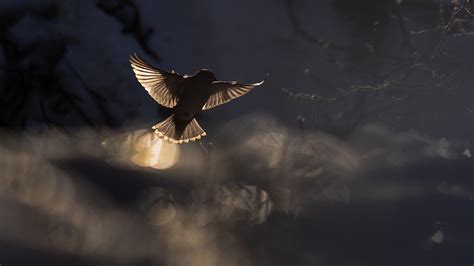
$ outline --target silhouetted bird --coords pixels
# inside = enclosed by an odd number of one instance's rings
[[[206,134],[195,119],[195,115],[200,111],[209,109],[228,102],[247,93],[255,87],[263,84],[265,80],[252,84],[240,84],[235,81],[217,81],[214,75],[210,70],[204,69],[200,70],[191,76],[181,75],[173,71],[169,72],[158,69],[144,62],[138,55],[135,54],[130,57],[130,62],[137,79],[147,91],[151,97],[164,107],[174,108],[173,114],[165,120],[153,127],[158,136],[172,143],[185,143],[199,139]]]

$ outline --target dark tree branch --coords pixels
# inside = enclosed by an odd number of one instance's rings
[[[139,9],[134,1],[126,0],[120,0],[116,6],[112,6],[108,5],[103,1],[97,1],[97,7],[107,14],[117,19],[123,26],[123,33],[128,34],[128,33],[132,34],[143,50],[158,61],[160,61],[160,56],[150,46],[148,42],[150,37],[153,32],[153,28],[144,28],[141,23],[141,19]],[[131,16],[124,15],[127,14],[126,9],[131,9]]]
[[[344,49],[344,47],[337,45],[330,41],[320,38],[314,36],[305,30],[304,28],[299,21],[298,17],[295,10],[294,4],[294,0],[287,0],[286,3],[287,14],[290,22],[294,29],[297,34],[298,34],[306,40],[312,43],[316,44],[322,48],[329,48],[340,51]]]
[[[471,15],[471,11],[468,8],[469,0],[463,0],[462,4],[459,6],[460,5],[455,5],[452,12],[450,19],[446,25],[444,29],[436,47],[431,57],[431,61],[432,60],[436,57],[444,42],[447,34],[448,33],[457,17],[462,13],[460,12],[466,11],[467,14]]]
[[[412,46],[411,37],[409,31],[408,31],[406,26],[402,15],[401,14],[399,6],[396,4],[395,3],[394,12],[396,17],[402,34],[403,40],[402,46],[407,48],[411,51],[410,52],[416,53],[416,51],[413,45]]]

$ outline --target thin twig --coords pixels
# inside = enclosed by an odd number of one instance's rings
[[[411,38],[410,33],[407,29],[406,25],[405,24],[403,16],[402,16],[398,5],[395,5],[394,11],[395,9],[395,15],[398,21],[399,26],[402,33],[403,39],[403,48],[406,47],[412,52],[415,53],[416,51],[411,42]]]
[[[463,0],[463,2],[461,6],[460,7],[456,5],[454,6],[452,14],[450,19],[448,23],[445,27],[443,32],[437,45],[431,57],[431,60],[433,60],[439,52],[445,40],[445,38],[447,34],[451,28],[455,20],[462,11],[466,11],[469,15],[471,12],[467,10],[467,5],[469,2],[469,0]]]
[[[314,36],[306,31],[302,26],[298,19],[294,6],[294,0],[287,0],[286,3],[287,14],[290,21],[296,33],[297,33],[301,36],[306,40],[308,41],[316,44],[322,48],[329,48],[337,50],[342,50],[345,48],[330,41],[320,38]]]

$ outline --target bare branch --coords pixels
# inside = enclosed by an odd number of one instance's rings
[[[468,3],[469,5],[469,0],[463,0],[461,6],[455,4],[454,8],[453,9],[451,17],[449,21],[445,27],[438,43],[431,57],[431,60],[433,60],[439,52],[445,40],[445,38],[452,26],[457,17],[461,14],[461,12],[465,11],[469,14],[471,14],[470,10],[467,7]]]
[[[313,35],[306,31],[299,21],[294,7],[294,0],[287,0],[286,2],[287,14],[290,21],[296,33],[297,33],[306,40],[312,43],[316,44],[322,48],[329,48],[337,50],[342,50],[345,48],[330,41],[317,37],[313,36]]]

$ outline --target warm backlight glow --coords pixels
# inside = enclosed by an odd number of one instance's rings
[[[151,167],[157,169],[166,169],[171,167],[176,164],[179,156],[179,149],[177,144],[174,144],[164,141],[153,133],[149,133],[143,135],[136,140],[133,147],[135,153],[131,157],[132,162],[140,166]]]

